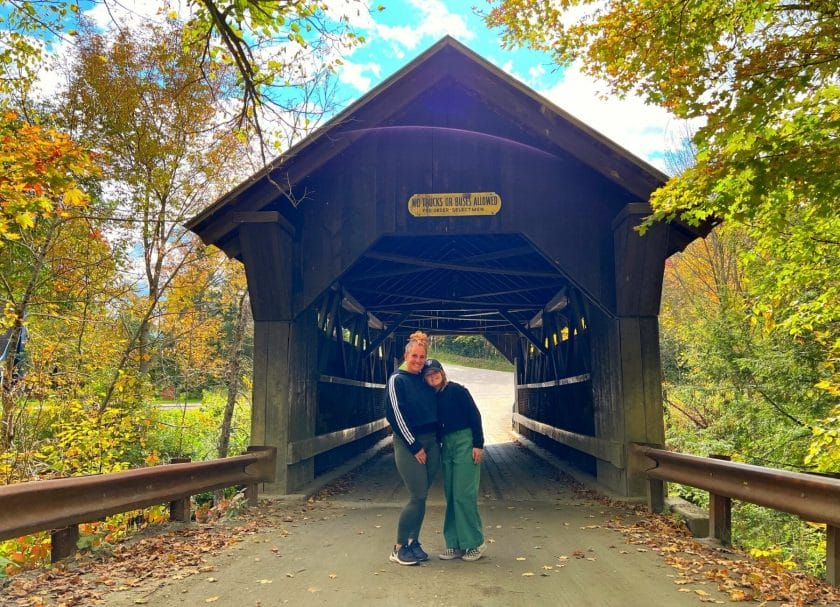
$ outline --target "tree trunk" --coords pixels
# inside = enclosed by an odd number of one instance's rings
[[[8,450],[12,444],[14,436],[14,416],[15,398],[14,394],[18,343],[22,334],[22,323],[19,315],[9,333],[7,344],[7,358],[3,361],[2,378],[2,415],[0,422],[0,452]]]
[[[241,367],[244,336],[248,321],[249,309],[247,291],[247,287],[242,293],[239,299],[237,315],[233,330],[226,367],[227,398],[220,430],[218,445],[218,457],[222,458],[228,455],[233,414],[241,383]]]

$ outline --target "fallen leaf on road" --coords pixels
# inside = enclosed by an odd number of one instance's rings
[[[530,577],[534,575],[532,572],[526,572],[521,575],[524,577]]]
[[[268,579],[261,579],[257,581],[260,584],[268,584],[272,583],[272,580]]]
[[[214,596],[206,599],[205,598],[205,603],[210,603],[218,601],[219,597],[218,596]]]

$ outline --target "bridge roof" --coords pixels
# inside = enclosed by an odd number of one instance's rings
[[[379,126],[389,125],[391,118],[424,93],[448,79],[468,89],[497,114],[500,120],[517,125],[526,143],[550,152],[558,151],[572,156],[630,193],[638,201],[647,201],[651,193],[667,181],[666,175],[543,97],[451,37],[446,36],[314,132],[227,193],[188,222],[187,227],[196,232],[207,242],[221,244],[240,225],[230,211],[250,211],[279,203],[291,220],[297,201],[285,199],[277,187],[264,187],[271,181],[288,188],[338,155],[365,133]],[[680,250],[698,234],[686,226],[676,225],[688,240],[683,243],[675,243]]]
[[[345,293],[345,305],[372,314],[386,324],[451,333],[511,333],[511,324],[521,331],[538,320],[539,312],[571,293],[573,284],[606,311],[615,307],[615,284],[604,268],[613,250],[611,221],[618,221],[631,207],[636,215],[645,210],[651,193],[667,180],[667,176],[544,98],[452,38],[446,36],[421,55],[187,223],[207,243],[218,245],[231,256],[242,259],[241,225],[267,213],[301,246],[301,231],[316,229],[335,241],[326,253],[313,244],[296,256],[306,285],[296,288],[294,312],[300,312],[331,284]],[[406,150],[421,129],[432,147],[406,152],[405,163],[423,163],[429,150],[457,156],[460,142],[481,137],[481,149],[504,146],[520,148],[520,152],[503,151],[503,157],[531,155],[549,158],[547,171],[563,171],[565,181],[583,184],[569,199],[567,208],[547,206],[545,200],[514,187],[529,211],[531,224],[539,224],[541,213],[567,217],[570,208],[581,231],[600,230],[575,251],[575,244],[566,244],[547,254],[542,247],[553,235],[543,226],[536,243],[508,218],[481,233],[479,222],[458,235],[457,226],[426,222],[421,229],[393,216],[393,210],[370,211],[371,190],[356,191],[337,201],[334,186],[344,174],[377,173],[376,190],[399,196],[404,183],[380,185],[383,158],[367,156],[366,141],[401,137],[397,150]],[[667,227],[665,256],[679,250],[704,232],[675,222]],[[325,204],[319,193],[331,190],[330,216],[313,220],[313,206]],[[525,173],[537,174],[527,165],[515,165],[507,185],[521,182]],[[661,251],[643,263],[661,275]],[[561,258],[578,267],[573,277],[556,263]],[[377,223],[376,230],[346,225],[350,221]],[[657,300],[648,309],[658,308],[659,288],[649,288]],[[549,187],[555,192],[566,187],[554,180]],[[319,194],[305,196],[314,181]],[[368,198],[365,202],[347,202],[354,195]],[[483,171],[494,171],[482,156]],[[592,219],[581,219],[578,214],[591,214]],[[359,247],[352,240],[368,240]]]

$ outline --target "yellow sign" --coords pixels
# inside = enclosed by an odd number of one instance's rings
[[[408,200],[408,209],[411,214],[416,217],[496,215],[501,207],[501,199],[499,195],[493,192],[468,192],[466,193],[439,193],[415,194]]]

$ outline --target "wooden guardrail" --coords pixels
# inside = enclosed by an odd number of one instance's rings
[[[675,482],[710,491],[709,535],[727,544],[731,539],[731,500],[736,499],[794,514],[810,522],[825,523],[827,528],[826,579],[831,584],[840,585],[840,486],[840,480],[831,478],[728,461],[722,459],[703,457],[671,452],[646,445],[631,444],[632,467],[646,475],[648,482],[648,497],[650,509],[655,512],[663,511],[666,492],[665,482]]]
[[[28,482],[0,487],[0,540],[12,538],[49,529],[52,539],[52,561],[61,560],[75,551],[79,524],[100,520],[110,515],[169,502],[171,520],[190,521],[190,497],[199,493],[244,484],[250,505],[256,505],[257,485],[262,482],[273,482],[275,478],[276,447],[250,447],[245,455],[199,462],[177,463],[106,474]]]

